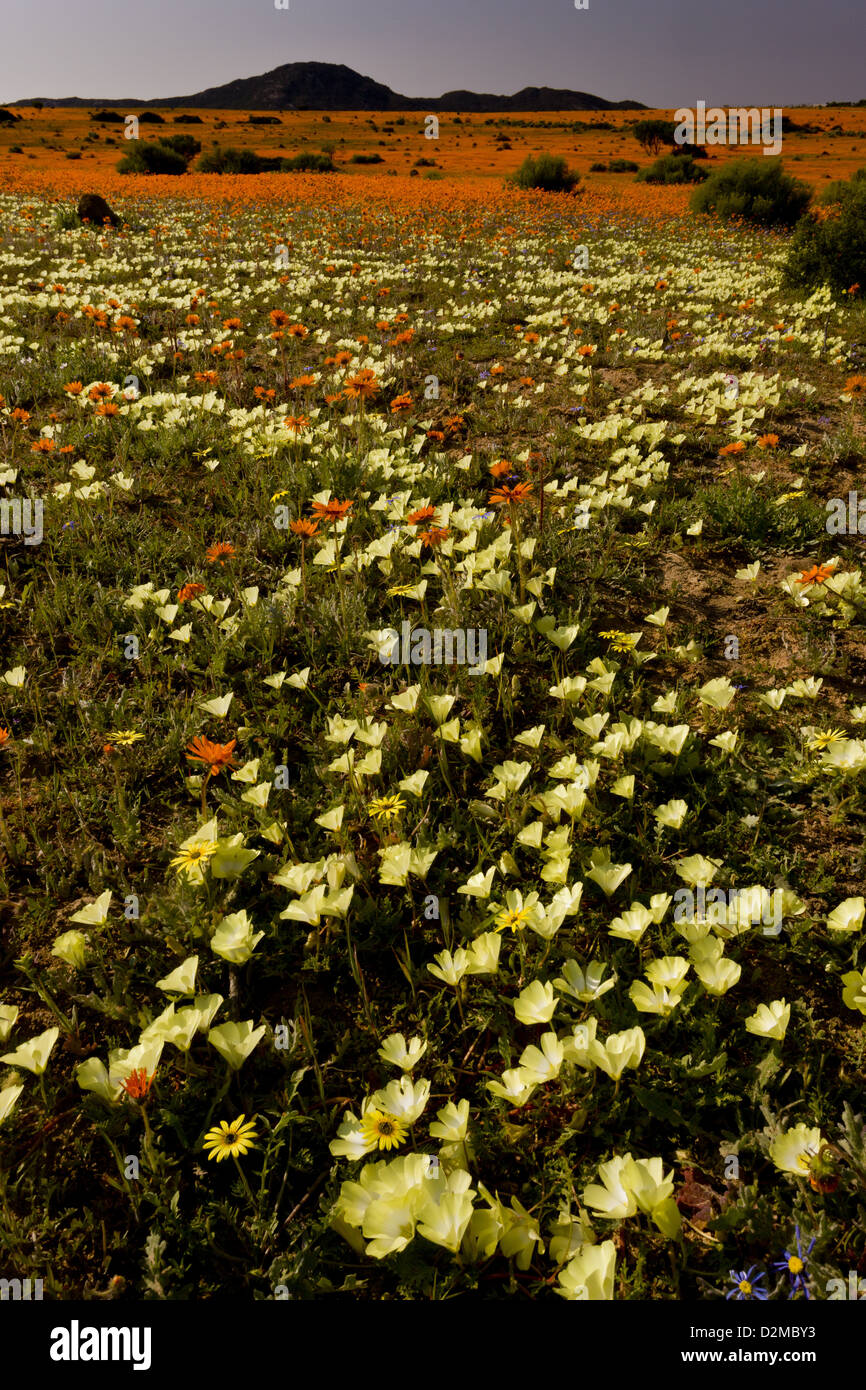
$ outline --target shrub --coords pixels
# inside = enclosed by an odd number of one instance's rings
[[[732,161],[713,173],[702,188],[695,192],[691,206],[697,213],[715,213],[726,221],[737,217],[762,226],[793,226],[806,210],[812,196],[809,187],[785,172],[779,162],[760,159]]]
[[[186,172],[187,160],[176,150],[163,143],[136,143],[135,147],[117,163],[116,168],[122,174],[160,174],[181,175]]]
[[[201,143],[190,135],[179,133],[160,137],[158,143],[176,152],[188,162],[201,151]]]
[[[353,164],[368,165],[374,165],[384,162],[382,156],[376,153],[368,154],[359,153],[354,155],[350,158],[349,162]]]
[[[590,165],[590,172],[606,172],[608,166],[603,162],[595,162]]]
[[[608,167],[610,172],[621,173],[638,171],[639,165],[635,162],[631,160],[620,158],[611,159]]]
[[[675,141],[676,124],[672,121],[656,119],[649,119],[636,122],[633,127],[634,137],[642,147],[649,152],[657,154],[662,145],[673,145]]]
[[[564,158],[548,154],[542,154],[537,156],[528,156],[508,182],[521,189],[537,189],[550,192],[571,192],[580,181],[580,176],[569,168]]]
[[[138,115],[139,123],[152,124],[165,124],[165,118],[157,112],[151,110],[147,110]]]
[[[221,147],[217,145],[211,150],[201,156],[196,165],[197,171],[204,173],[231,174],[251,174],[263,172],[267,162],[250,150],[233,147]],[[276,161],[277,168],[281,161]]]
[[[866,285],[866,179],[859,170],[847,186],[847,192],[821,217],[815,212],[799,220],[792,238],[784,271],[785,281],[791,286],[811,288],[826,284],[838,291],[849,289],[853,284]]]
[[[23,148],[19,145],[14,145],[10,147],[9,152],[11,154],[19,154],[23,153]]]
[[[819,202],[823,205],[827,205],[841,203],[847,198],[852,186],[866,180],[866,166],[854,172],[849,180],[838,180],[831,182],[819,197]]]
[[[329,154],[323,152],[321,153],[308,152],[299,154],[291,158],[282,160],[280,166],[283,172],[293,172],[297,171],[326,173],[337,171]]]
[[[691,156],[669,154],[658,159],[651,165],[639,172],[636,180],[653,184],[676,184],[699,183],[708,178],[707,172],[699,167]]]
[[[89,113],[89,120],[107,123],[124,123],[124,115],[115,110],[106,109]]]

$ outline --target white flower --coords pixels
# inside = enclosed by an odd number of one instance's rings
[[[410,1038],[408,1045],[403,1034],[395,1033],[388,1036],[377,1053],[385,1062],[398,1067],[403,1071],[411,1071],[427,1050],[428,1043],[419,1037]]]

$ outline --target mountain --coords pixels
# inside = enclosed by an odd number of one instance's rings
[[[612,102],[590,94],[566,89],[527,87],[510,97],[464,91],[451,91],[438,98],[412,98],[401,95],[386,86],[341,64],[299,62],[284,64],[264,74],[234,81],[187,95],[154,100],[90,98],[33,98],[10,104],[21,107],[41,101],[45,107],[69,106],[189,108],[255,110],[281,110],[290,109],[395,111],[406,110],[474,112],[535,111],[639,110],[648,109],[636,101]]]

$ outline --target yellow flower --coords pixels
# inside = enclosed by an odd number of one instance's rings
[[[846,736],[845,731],[831,728],[823,731],[815,731],[813,736],[808,745],[809,751],[820,751],[837,743],[845,740]]]
[[[202,840],[181,848],[177,856],[170,861],[170,867],[176,867],[180,873],[186,873],[191,881],[201,881],[201,866],[204,861],[216,853],[217,847],[216,841],[208,840]]]
[[[368,809],[371,816],[375,819],[389,820],[396,817],[405,809],[406,803],[399,795],[377,797],[369,803]]]
[[[123,747],[130,746],[136,742],[144,739],[144,735],[138,732],[129,730],[111,731],[107,736],[108,741],[113,745]]]
[[[406,1127],[401,1120],[386,1112],[370,1107],[362,1117],[361,1128],[364,1138],[371,1147],[376,1146],[381,1150],[388,1150],[399,1147],[406,1139]]]
[[[219,1162],[228,1157],[242,1156],[252,1147],[257,1135],[254,1126],[254,1121],[244,1122],[244,1114],[232,1122],[222,1121],[205,1135],[203,1147],[210,1150],[208,1158],[215,1159]]]

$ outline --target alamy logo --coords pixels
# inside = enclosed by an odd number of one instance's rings
[[[706,108],[706,102],[698,101],[696,110],[681,108],[675,112],[674,119],[677,123],[674,139],[675,143],[697,145],[745,144],[762,145],[764,155],[778,155],[782,148],[782,108],[730,108],[727,112],[721,108]]]
[[[44,504],[42,499],[19,498],[0,499],[0,535],[25,536],[25,545],[37,545],[43,540],[43,514]]]
[[[20,1278],[7,1279],[3,1277],[0,1281],[0,1301],[10,1300],[15,1301],[41,1301],[43,1297],[43,1282],[42,1278],[31,1281],[28,1277],[22,1281]]]
[[[151,1329],[147,1327],[99,1327],[87,1326],[80,1328],[79,1322],[73,1318],[69,1327],[54,1327],[51,1334],[50,1358],[54,1361],[132,1361],[134,1370],[148,1370],[151,1365]]]
[[[459,664],[468,666],[470,674],[477,675],[483,673],[487,659],[487,629],[435,629],[431,631],[423,628],[412,629],[408,621],[402,623],[402,633],[393,628],[384,630],[379,645],[379,659],[382,664],[425,665]]]
[[[850,491],[847,498],[847,506],[845,499],[835,498],[828,501],[825,505],[825,509],[828,513],[825,528],[828,534],[834,535],[843,534],[853,535],[866,534],[866,497],[860,500],[856,491]]]

